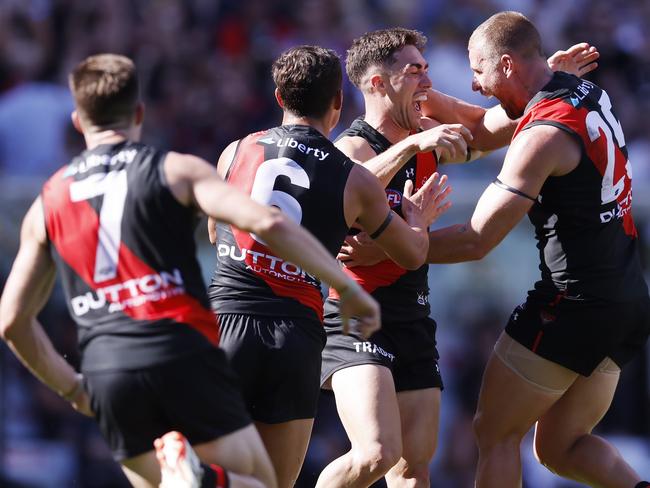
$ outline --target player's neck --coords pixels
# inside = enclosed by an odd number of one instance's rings
[[[112,144],[117,144],[126,140],[131,140],[135,141],[139,140],[139,132],[131,128],[129,129],[103,129],[91,130],[84,132],[84,136],[87,148],[92,149],[101,145]]]
[[[526,92],[527,103],[551,80],[554,74],[552,70],[548,66],[545,59],[543,63],[537,63],[532,66],[526,71],[527,75],[523,80],[523,86]]]
[[[324,119],[319,119],[311,117],[303,117],[292,114],[291,113],[285,112],[283,116],[282,125],[302,125],[309,126],[317,130],[326,137],[330,137],[329,136],[331,129],[328,125]]]
[[[410,131],[403,128],[394,121],[389,112],[385,111],[378,111],[372,110],[367,107],[367,110],[364,119],[366,123],[367,123],[381,134],[393,144],[397,143],[404,139],[409,135]]]

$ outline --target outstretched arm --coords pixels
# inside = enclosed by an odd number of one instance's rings
[[[33,203],[24,220],[21,230],[21,241],[19,250],[6,283],[0,303],[0,331],[4,339],[17,357],[40,381],[72,403],[73,407],[85,415],[92,415],[88,396],[84,390],[81,378],[56,350],[36,317],[48,299],[55,279],[55,268],[48,249],[41,201],[40,198]]]
[[[482,195],[469,222],[429,232],[430,239],[428,263],[453,263],[481,259],[500,242],[531,208],[548,176],[565,174],[577,165],[580,157],[580,150],[577,143],[566,133],[552,126],[541,125],[523,131],[510,146],[498,179],[502,184],[491,184]]]
[[[174,153],[169,153],[165,161],[165,174],[171,190],[178,201],[186,205],[193,205],[214,219],[229,223],[243,230],[258,235],[278,256],[299,266],[308,273],[319,278],[334,288],[342,298],[341,302],[342,314],[347,325],[347,317],[353,315],[359,320],[361,329],[370,332],[380,327],[378,304],[350,278],[344,273],[339,265],[318,240],[276,208],[262,205],[254,201],[242,192],[224,182],[213,167],[201,159],[193,156]]]
[[[450,159],[461,157],[465,159],[468,142],[472,140],[472,133],[460,124],[452,124],[448,125],[440,125],[411,135],[395,144],[377,156],[365,140],[359,137],[343,137],[335,145],[347,156],[356,162],[362,163],[364,167],[378,178],[383,187],[387,186],[390,181],[409,159],[417,153],[422,152],[436,151],[440,156]]]

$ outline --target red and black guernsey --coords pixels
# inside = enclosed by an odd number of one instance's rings
[[[285,125],[247,136],[240,141],[227,175],[227,181],[250,195],[252,199],[264,204],[277,206],[293,220],[299,223],[314,235],[333,256],[337,254],[348,231],[344,213],[344,192],[349,174],[354,164],[325,137],[312,127],[301,125]],[[301,317],[322,321],[323,303],[319,281],[294,264],[283,260],[270,251],[260,238],[222,223],[218,228],[217,256],[218,264],[209,289],[210,299],[213,309],[219,313],[232,313],[287,317]]]
[[[386,322],[406,322],[418,320],[430,315],[428,277],[428,263],[413,271],[406,270],[389,259],[387,259],[375,265],[345,268],[346,273],[352,277],[381,304],[382,320]],[[407,180],[413,180],[416,190],[437,170],[438,162],[434,152],[416,154],[401,168],[388,184],[385,190],[390,207],[400,215],[403,190]],[[385,137],[362,119],[358,118],[338,137],[363,137],[377,154],[382,153],[393,145]],[[325,306],[326,316],[335,320],[338,313],[338,295],[332,289]]]
[[[148,367],[218,344],[218,328],[209,304],[199,265],[195,257],[194,229],[197,219],[193,210],[180,204],[168,189],[163,170],[164,153],[139,143],[125,142],[114,145],[102,145],[84,152],[50,178],[43,187],[42,196],[46,227],[52,253],[60,273],[70,313],[78,326],[83,369],[87,371]]]
[[[632,216],[632,175],[623,133],[606,92],[593,83],[559,71],[551,80],[529,103],[513,137],[522,131],[540,124],[551,125],[567,132],[577,139],[582,149],[581,159],[577,167],[567,175],[547,178],[536,201],[528,216],[534,225],[540,253],[541,280],[534,286],[540,290],[577,296],[584,295],[615,301],[626,301],[647,295],[647,287],[643,278],[638,249],[637,233]]]

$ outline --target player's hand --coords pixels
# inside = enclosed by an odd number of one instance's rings
[[[343,332],[346,336],[350,331],[351,327],[365,339],[381,328],[380,313],[379,304],[364,290],[355,281],[351,280],[347,288],[339,292],[340,310]]]
[[[473,138],[471,132],[461,124],[442,124],[427,130],[419,132],[410,136],[416,145],[418,152],[427,152],[435,150],[439,158],[449,161],[465,160],[466,158],[468,144]]]
[[[410,225],[415,217],[423,220],[425,228],[432,224],[445,212],[450,208],[451,202],[446,200],[451,191],[451,187],[447,185],[447,176],[443,175],[441,178],[437,172],[429,178],[415,194],[413,194],[413,182],[408,179],[405,185],[402,202],[402,214]]]
[[[559,50],[548,58],[547,62],[550,68],[554,71],[563,71],[580,77],[592,71],[598,67],[598,63],[596,62],[599,58],[600,54],[596,48],[585,42],[573,45],[567,51]]]
[[[353,236],[347,236],[343,245],[336,258],[343,263],[346,267],[365,266],[373,265],[388,258],[382,249],[376,245],[366,232],[362,232]]]
[[[207,229],[210,242],[213,245],[215,245],[217,241],[217,221],[211,217],[208,217]]]

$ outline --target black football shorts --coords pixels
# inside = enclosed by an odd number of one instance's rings
[[[243,428],[251,423],[239,390],[237,378],[228,365],[224,352],[214,347],[178,358],[163,364],[144,369],[84,372],[85,385],[90,396],[92,408],[101,431],[108,443],[115,459],[121,461],[153,450],[153,440],[174,429],[182,432],[192,444],[204,443]]]
[[[217,315],[220,331],[220,347],[224,349],[233,368],[240,378],[245,402],[253,419],[265,423],[278,423],[315,417],[320,387],[321,354],[325,341],[325,334],[320,321],[303,318],[286,318],[269,316],[227,313]]]
[[[563,366],[585,376],[589,376],[605,357],[610,357],[620,368],[644,347],[650,331],[650,298],[646,297],[632,302],[613,302],[595,298],[578,298],[561,295],[553,296],[537,291],[530,291],[526,301],[513,311],[505,330],[515,340],[540,356]]]
[[[325,326],[327,341],[323,354],[323,363],[321,377],[321,384],[325,383],[335,372],[348,367],[366,364],[374,364],[384,366],[391,370],[397,392],[402,391],[432,388],[443,388],[438,362],[439,356],[436,346],[435,334],[437,325],[433,319],[426,317],[415,321],[399,323],[395,322],[383,323],[381,329],[373,334],[368,340],[364,340],[357,334],[352,332],[348,335],[343,334],[339,320],[325,320]]]

